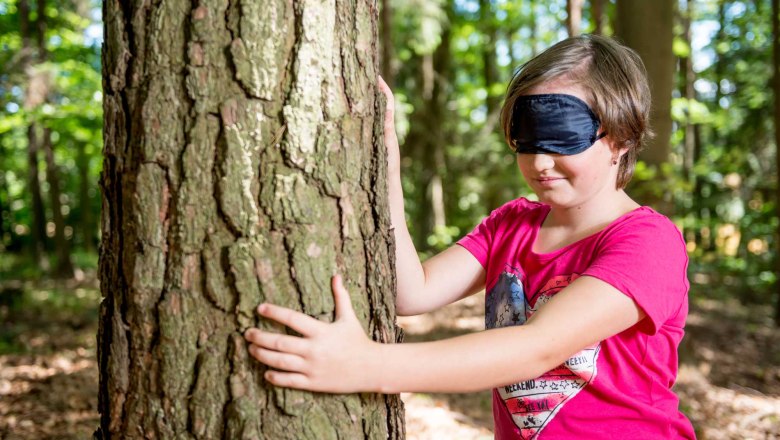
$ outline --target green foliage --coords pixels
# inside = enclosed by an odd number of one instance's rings
[[[495,107],[517,67],[564,36],[565,0],[547,2],[498,0],[389,0],[392,15],[397,126],[402,145],[403,182],[409,223],[419,251],[426,256],[447,247],[503,202],[519,196],[534,197],[517,170],[514,155],[505,144]],[[652,195],[674,206],[673,219],[683,229],[691,257],[691,278],[712,288],[697,291],[736,296],[747,301],[768,302],[776,286],[777,239],[775,146],[772,118],[770,1],[694,0],[689,12],[694,38],[688,42],[678,23],[673,48],[677,57],[690,57],[696,69],[695,96],[689,100],[680,91],[671,98],[674,128],[670,161],[656,170],[640,162],[629,190],[632,195]],[[27,152],[27,128],[33,121],[52,130],[56,164],[61,172],[66,222],[73,230],[74,258],[80,268],[93,268],[100,200],[97,184],[101,166],[102,111],[99,29],[100,4],[66,0],[65,4],[48,2],[45,16],[47,57],[24,70],[18,0],[0,0],[0,108],[4,114],[0,118],[0,277],[41,277],[45,272],[22,251],[29,248],[32,219]],[[49,78],[50,90],[46,103],[29,108],[24,101],[32,73]],[[432,177],[441,179],[444,225],[433,225]],[[611,34],[616,0],[604,2],[604,32]],[[43,160],[39,157],[47,219],[51,218]],[[595,24],[587,1],[581,27],[592,32]],[[693,161],[685,145],[690,132],[696,133]],[[488,62],[495,65],[496,78],[487,81]],[[440,146],[441,158],[426,153],[434,145]],[[36,20],[36,0],[31,0],[31,20]],[[684,75],[678,75],[679,87],[682,91]],[[92,233],[84,236],[84,223]],[[688,123],[696,128],[686,132]]]
[[[62,208],[66,223],[66,234],[75,246],[95,247],[98,232],[97,222],[100,205],[97,183],[101,165],[100,154],[102,147],[102,106],[100,60],[100,41],[93,38],[99,26],[100,4],[81,1],[47,2],[45,16],[40,18],[45,22],[45,56],[37,51],[37,39],[32,35],[33,48],[23,51],[18,1],[0,0],[0,62],[4,67],[0,76],[0,108],[4,114],[0,118],[0,250],[19,252],[31,247],[32,203],[30,190],[27,131],[31,124],[50,129],[56,167],[59,171]],[[46,101],[29,105],[27,99],[32,77],[43,78]],[[39,173],[47,219],[51,219],[51,215],[43,154],[38,154]],[[36,32],[37,4],[30,1],[31,32]],[[36,264],[31,264],[31,271],[42,271]]]

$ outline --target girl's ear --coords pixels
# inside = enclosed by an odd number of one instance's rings
[[[608,135],[601,140],[608,144],[609,148],[612,153],[612,159],[613,163],[619,163],[623,155],[624,155],[629,151],[630,147],[625,144],[619,147],[617,146],[615,141]]]

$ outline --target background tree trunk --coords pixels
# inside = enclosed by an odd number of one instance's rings
[[[392,90],[395,86],[394,49],[392,36],[393,18],[392,5],[390,0],[381,0],[380,21],[381,45],[381,76]]]
[[[57,262],[53,272],[55,278],[71,278],[75,274],[71,260],[69,244],[65,235],[65,220],[62,213],[60,182],[55,161],[50,128],[41,123],[41,137],[38,141],[39,146],[43,153],[46,163],[46,179],[49,187],[48,192],[54,227],[54,250]],[[46,0],[37,0],[36,39],[38,44],[37,61],[41,63],[47,60],[46,37]],[[33,99],[33,106],[49,102],[50,87],[48,74],[44,72],[35,73],[36,80],[30,82],[40,84],[34,93],[38,97]]]
[[[449,24],[445,24],[442,30],[440,43],[432,53],[416,57],[416,61],[420,63],[420,77],[418,83],[418,93],[422,98],[420,106],[409,118],[414,121],[404,144],[403,152],[412,157],[415,164],[419,166],[418,178],[415,183],[420,189],[417,193],[417,211],[414,217],[413,237],[417,250],[422,252],[429,251],[431,247],[427,240],[434,232],[437,226],[442,227],[446,225],[445,198],[445,190],[443,184],[443,178],[446,174],[445,148],[450,138],[445,129],[448,114],[447,107],[450,86],[451,36]],[[448,1],[444,5],[449,14],[452,3]]]
[[[691,120],[690,106],[696,98],[695,94],[694,85],[696,78],[693,68],[693,62],[690,49],[692,44],[691,35],[691,21],[693,17],[694,9],[694,2],[691,0],[687,0],[685,10],[680,12],[681,23],[683,32],[682,37],[689,49],[689,53],[685,56],[679,57],[679,75],[680,95],[686,99],[688,107],[688,120],[684,122],[684,126],[683,171],[686,179],[695,186],[695,177],[693,171],[693,167],[696,160],[696,151],[695,147],[696,143],[694,125]]]
[[[567,8],[567,12],[566,25],[569,36],[576,36],[580,34],[582,14],[582,11],[584,0],[567,0],[566,6]]]
[[[48,268],[48,261],[45,257],[45,248],[46,234],[45,227],[46,221],[40,184],[38,152],[39,147],[36,124],[32,121],[27,129],[28,153],[27,161],[28,167],[28,181],[31,199],[31,211],[32,215],[31,234],[32,243],[30,247],[33,261],[44,268]],[[22,55],[21,68],[30,78],[25,94],[24,104],[26,109],[32,109],[40,103],[40,83],[32,68],[35,59],[30,18],[30,7],[27,0],[20,0],[18,4],[20,20],[20,32],[22,39]]]
[[[604,35],[604,5],[603,0],[591,0],[591,14],[593,22],[593,33],[599,35]]]
[[[286,439],[403,438],[403,411],[398,395],[337,395],[315,394],[272,387],[261,378],[265,368],[249,358],[242,335],[249,326],[283,330],[256,316],[255,305],[267,301],[299,310],[323,320],[331,320],[334,308],[328,280],[336,270],[344,274],[357,314],[375,341],[396,341],[394,306],[395,283],[386,186],[386,153],[381,134],[384,104],[375,86],[377,67],[377,10],[374,2],[334,0],[212,2],[193,8],[190,1],[174,0],[160,3],[105,2],[103,67],[105,111],[102,234],[99,271],[102,296],[99,343],[101,438]],[[362,374],[346,365],[344,374]]]
[[[51,131],[48,127],[43,129],[43,138],[41,144],[43,148],[46,161],[46,175],[49,186],[49,193],[52,212],[52,218],[55,228],[54,235],[55,253],[57,260],[53,275],[58,278],[71,278],[74,274],[74,269],[71,259],[69,243],[65,234],[65,219],[62,213],[62,203],[60,199],[62,193],[60,189],[60,181],[57,168],[55,161],[53,148],[51,140]]]
[[[773,77],[774,107],[774,117],[776,160],[776,170],[780,170],[780,0],[772,0],[771,4],[772,24]],[[776,282],[775,293],[776,298],[775,307],[775,325],[780,327],[780,282]],[[775,202],[776,216],[780,218],[780,172],[778,172],[778,182],[776,187]],[[780,277],[780,258],[776,257],[776,274]],[[780,250],[780,241],[776,237],[777,249]],[[780,237],[780,228],[776,232],[778,237]]]
[[[89,172],[90,158],[86,150],[88,146],[84,143],[80,143],[78,146],[77,166],[79,174],[79,189],[78,193],[79,211],[79,227],[83,249],[88,252],[94,251],[95,227],[90,194],[90,176]]]
[[[487,108],[486,113],[489,115],[497,111],[502,99],[501,93],[497,93],[493,90],[493,86],[499,81],[499,77],[496,52],[496,47],[498,39],[497,31],[495,21],[495,14],[490,0],[480,0],[479,6],[480,16],[480,25],[484,38],[482,46],[483,76],[485,81],[486,93],[485,103]],[[446,56],[450,57],[448,48]]]
[[[618,0],[616,15],[616,35],[627,45],[637,51],[643,60],[648,73],[652,97],[651,126],[656,136],[650,140],[640,158],[650,165],[658,168],[670,158],[670,139],[672,127],[671,110],[671,97],[674,84],[674,73],[675,59],[672,48],[673,32],[674,4],[673,0],[661,0],[650,2],[643,0]],[[657,209],[667,214],[671,211],[671,200],[656,200],[652,199],[641,202],[655,205]]]

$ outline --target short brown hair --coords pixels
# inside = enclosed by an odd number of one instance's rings
[[[588,103],[600,120],[601,131],[605,131],[615,147],[629,149],[621,158],[616,185],[618,189],[624,188],[632,178],[638,155],[647,139],[653,135],[648,124],[651,102],[650,91],[644,64],[636,52],[611,38],[586,34],[566,39],[554,45],[521,66],[510,82],[501,112],[501,122],[507,142],[512,145],[510,131],[515,101],[536,86],[548,81],[563,77],[584,88],[589,95]]]

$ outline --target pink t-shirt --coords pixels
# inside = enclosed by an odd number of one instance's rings
[[[547,254],[535,254],[532,249],[539,229],[550,210],[549,206],[519,198],[500,207],[457,243],[471,252],[486,270],[486,295],[485,318],[487,328],[521,325],[544,303],[579,276],[591,276],[608,283],[634,300],[648,316],[637,325],[581,351],[556,368],[535,379],[494,389],[492,398],[496,439],[694,439],[695,435],[690,422],[678,409],[679,401],[671,388],[675,381],[678,367],[677,349],[684,332],[683,328],[688,311],[687,253],[681,234],[667,218],[647,207],[641,207],[618,218],[600,232]]]

